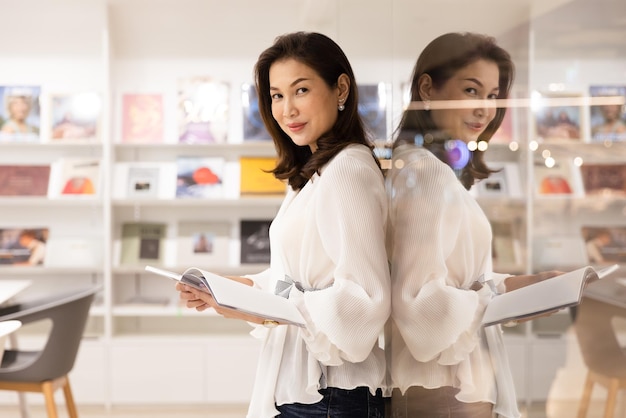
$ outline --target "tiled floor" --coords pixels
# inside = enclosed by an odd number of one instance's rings
[[[208,406],[196,407],[156,406],[134,407],[117,407],[107,411],[104,407],[86,406],[78,406],[79,418],[206,418],[244,418],[246,410],[245,406]],[[558,404],[551,403],[549,416],[546,412],[546,404],[533,405],[528,411],[523,411],[523,418],[576,418],[578,404],[574,402]],[[19,412],[16,407],[0,406],[0,418],[20,418]],[[603,401],[591,405],[587,418],[603,418]],[[30,418],[47,418],[43,406],[35,405],[30,407]],[[617,405],[615,417],[624,417],[624,408],[619,404]],[[59,407],[59,417],[64,418],[68,416],[64,408]]]

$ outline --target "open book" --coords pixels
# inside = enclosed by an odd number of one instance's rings
[[[577,305],[581,300],[583,293],[586,284],[604,277],[618,269],[619,265],[613,265],[597,271],[592,267],[588,266],[562,274],[558,276],[509,292],[501,294],[493,298],[487,306],[482,321],[483,326],[488,326],[515,320],[520,320],[568,307]]]
[[[285,298],[204,270],[197,268],[189,268],[180,274],[146,265],[145,270],[180,282],[202,291],[210,293],[218,305],[263,318],[280,322],[305,327],[305,320],[294,304]]]

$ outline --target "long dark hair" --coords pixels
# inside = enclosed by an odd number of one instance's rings
[[[481,59],[493,62],[499,67],[499,90],[498,99],[508,99],[514,76],[515,68],[509,53],[496,44],[495,38],[481,34],[471,33],[447,33],[431,41],[421,53],[413,70],[410,93],[412,102],[422,101],[419,91],[419,79],[424,74],[428,74],[432,78],[433,87],[440,88],[459,70],[476,61]],[[431,117],[430,112],[421,110],[408,110],[403,115],[400,123],[396,131],[396,144],[412,141],[416,134],[436,138],[441,128],[436,126]],[[470,162],[461,171],[460,180],[468,190],[477,180],[486,178],[495,171],[488,168],[484,160],[484,151],[474,150]],[[498,106],[495,116],[477,140],[488,142],[500,126],[505,116],[506,108]],[[442,146],[440,141],[435,140],[431,142],[424,142],[424,147],[433,149],[434,153],[440,156],[436,149]]]
[[[255,66],[255,80],[259,101],[259,111],[264,123],[274,142],[278,156],[277,165],[272,171],[276,178],[287,181],[294,190],[298,190],[335,155],[349,144],[364,144],[373,150],[373,146],[366,136],[363,123],[358,112],[358,95],[355,77],[346,55],[334,41],[322,34],[311,32],[296,32],[277,37],[273,45],[261,53]],[[344,105],[346,109],[339,113],[335,125],[318,139],[316,152],[312,153],[308,146],[297,146],[280,127],[272,115],[269,73],[270,67],[278,60],[293,59],[311,68],[332,88],[336,87],[340,74],[346,74],[350,81],[349,93]]]

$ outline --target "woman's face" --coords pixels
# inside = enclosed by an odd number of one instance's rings
[[[12,119],[19,121],[24,121],[28,116],[30,110],[29,105],[25,98],[21,97],[16,97],[11,100],[9,107],[9,111]]]
[[[331,88],[312,68],[293,59],[284,59],[272,64],[269,71],[270,91],[272,102],[272,115],[282,129],[292,140],[298,146],[309,146],[313,152],[317,149],[317,140],[334,126],[338,116],[338,108],[340,93],[340,87]]]
[[[483,132],[496,115],[495,99],[497,99],[499,92],[499,70],[497,64],[491,61],[480,59],[459,70],[446,82],[438,90],[432,86],[427,91],[430,101],[471,100],[477,100],[467,108],[449,109],[431,109],[431,116],[437,127],[455,139],[460,139],[466,143],[478,140],[479,135]]]

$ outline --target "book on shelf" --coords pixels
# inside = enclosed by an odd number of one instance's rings
[[[499,128],[494,134],[489,141],[489,144],[507,144],[511,143],[514,139],[514,129],[513,120],[514,114],[516,109],[511,107],[506,109],[505,115]]]
[[[585,225],[581,227],[581,236],[585,244],[585,248],[589,262],[597,264],[616,263],[626,263],[626,225],[602,226],[591,226]]]
[[[586,263],[590,263],[586,256],[585,245],[583,240],[579,234],[565,235],[560,235],[553,234],[549,235],[542,235],[534,237],[532,248],[534,264],[541,269],[568,269],[579,262]]]
[[[494,170],[500,170],[493,173],[487,178],[481,180],[475,184],[477,197],[496,197],[519,198],[523,197],[522,188],[522,184],[520,180],[519,169],[518,163],[512,162],[490,162],[489,167]]]
[[[59,236],[55,235],[46,242],[47,250],[45,264],[46,267],[91,267],[96,268],[102,266],[103,258],[103,249],[102,245],[103,241],[101,237],[95,237],[87,235],[83,236]]]
[[[591,142],[609,142],[626,141],[626,107],[624,104],[626,101],[626,85],[596,85],[589,88],[590,96],[598,98],[603,97],[607,99],[607,103],[590,106],[590,116]],[[620,99],[621,103],[615,103],[610,99]]]
[[[154,222],[128,222],[121,225],[121,252],[120,263],[123,265],[136,265],[142,263],[148,262],[156,264],[162,264],[164,259],[165,240],[167,229],[167,224]]]
[[[178,281],[201,291],[210,293],[215,301],[219,306],[231,309],[266,319],[303,327],[306,325],[305,320],[295,305],[288,299],[276,294],[265,291],[202,269],[191,267],[187,269],[181,274],[153,267],[148,265],[145,270]]]
[[[122,126],[121,143],[160,143],[164,142],[164,113],[163,96],[158,94],[127,93],[122,95]]]
[[[41,124],[40,115],[40,94],[41,88],[38,86],[0,86],[0,142],[40,142],[40,128]]]
[[[134,161],[132,162],[119,162],[115,163],[113,173],[113,191],[112,196],[117,199],[174,199],[176,194],[176,175],[177,167],[175,163],[165,162]]]
[[[102,101],[100,95],[95,92],[82,92],[80,93],[58,93],[50,95],[49,101],[50,107],[49,139],[51,142],[68,141],[98,141],[100,136],[100,121],[102,109]]]
[[[599,194],[607,196],[611,195],[622,196],[626,195],[626,163],[614,164],[603,164],[583,163],[580,167],[584,190],[587,195],[595,195]]]
[[[271,141],[271,137],[264,124],[259,111],[258,96],[255,86],[249,83],[243,83],[241,90],[241,96],[243,116],[243,141]]]
[[[574,164],[572,160],[565,159],[555,162],[553,166],[548,167],[544,162],[535,162],[534,167],[534,185],[535,195],[543,197],[565,195],[580,197],[584,195],[584,189],[581,176],[580,168]]]
[[[27,228],[6,228],[0,229],[0,265],[23,266],[29,266],[42,265],[46,259],[47,248],[46,248],[49,235],[49,229],[42,227],[29,227]]]
[[[0,196],[47,196],[48,192],[50,173],[50,165],[0,165]]]
[[[616,270],[619,266],[613,265],[600,270],[597,270],[590,266],[582,267],[534,284],[495,296],[488,304],[482,319],[483,327],[512,321],[528,319],[532,317],[553,312],[558,310],[576,305],[580,303],[584,290],[587,285],[608,275]]]
[[[389,85],[383,82],[375,84],[360,84],[357,86],[358,92],[358,112],[363,120],[364,126],[371,135],[374,140],[386,140],[388,137],[388,115],[391,95]]]
[[[51,167],[49,194],[50,198],[65,197],[92,197],[100,194],[100,188],[101,160],[92,158],[73,157],[69,158],[62,158],[54,162]]]
[[[270,249],[269,230],[272,220],[262,220],[240,219],[240,264],[268,264],[270,261]]]
[[[229,124],[230,87],[228,83],[208,77],[198,76],[179,79],[178,92],[178,127],[179,143],[197,144],[208,143],[226,143]]]
[[[178,223],[177,252],[177,265],[225,265],[229,264],[231,240],[231,226],[228,222],[188,221]]]
[[[582,118],[582,106],[576,103],[582,97],[582,93],[539,93],[534,118],[535,133],[539,141],[551,142],[552,141],[581,141],[583,137]],[[568,99],[572,99],[570,105]]]
[[[210,198],[214,199],[223,197],[223,183],[225,160],[220,157],[185,157],[181,156],[176,159],[177,169],[176,198]]]
[[[520,242],[521,226],[519,221],[513,220],[490,220],[492,232],[492,256],[494,264],[505,267],[518,266],[522,264],[522,259]]]
[[[270,171],[276,167],[276,157],[259,157],[243,156],[239,158],[240,168],[240,195],[284,195],[286,191],[286,183],[276,178]]]

